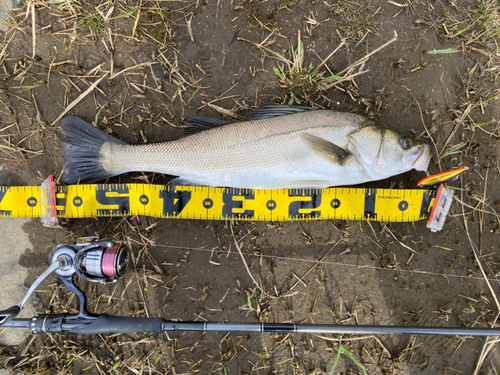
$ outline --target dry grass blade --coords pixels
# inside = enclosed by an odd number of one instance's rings
[[[31,2],[30,9],[31,7],[32,23],[32,58],[35,58],[36,54],[36,22],[35,6],[34,2]]]
[[[51,126],[53,126],[67,113],[73,108],[81,101],[90,93],[94,90],[101,81],[108,76],[108,73],[105,73],[104,75],[92,84],[81,94],[63,110],[59,116],[52,122]]]
[[[347,76],[352,70],[358,66],[362,65],[373,55],[386,47],[394,42],[398,39],[398,35],[396,31],[394,31],[394,37],[390,40],[366,55],[362,58],[356,61],[343,70],[336,74],[336,76],[340,76],[344,74],[344,72]],[[329,85],[325,86],[325,89],[329,89],[339,83],[335,82],[334,82]]]
[[[419,102],[418,103],[418,100],[415,101],[419,109],[421,121],[423,125],[427,135],[433,144],[436,154],[436,158],[439,154],[439,152],[436,144],[433,137],[432,136],[427,127],[424,120],[422,110]],[[438,160],[438,164],[441,172],[442,170],[439,158]],[[411,95],[411,90],[410,93]]]
[[[230,226],[232,236],[236,247],[238,251],[246,270],[253,282],[262,293],[265,293],[262,287],[255,279],[250,270],[242,252],[238,242],[234,234],[232,222],[231,222],[229,226]]]
[[[6,57],[6,51],[15,35],[15,33],[13,33],[9,39],[5,44],[2,49],[0,53],[0,63],[4,64],[3,63],[3,62]]]
[[[216,105],[209,102],[202,101],[202,104],[207,106],[215,110],[221,114],[235,119],[240,119],[243,118],[234,112],[234,111],[226,109]]]
[[[470,205],[464,202],[457,197],[455,196],[454,195],[453,199],[458,202],[458,203],[475,211],[483,214],[487,214],[494,215],[497,219],[500,224],[500,217],[497,212],[490,207],[491,211],[487,211],[483,209],[480,209],[476,207]]]
[[[337,47],[337,48],[330,53],[317,67],[317,69],[321,68],[338,50],[346,44],[345,40],[342,40],[340,44]]]
[[[385,228],[398,243],[405,248],[418,255],[419,255],[419,253],[410,247],[399,240],[390,229],[386,226]]]
[[[110,76],[109,79],[112,80],[119,76],[120,75],[125,73],[131,70],[143,67],[150,66],[155,64],[155,62],[144,62],[146,63],[141,63],[124,69]]]

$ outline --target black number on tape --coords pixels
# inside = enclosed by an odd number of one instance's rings
[[[56,199],[57,215],[59,215],[63,217],[66,215],[67,193],[67,186],[56,186]]]
[[[97,215],[122,215],[130,212],[129,195],[119,196],[109,196],[107,195],[124,194],[129,194],[129,189],[127,185],[98,185],[96,191],[96,199],[99,204],[109,206],[118,206],[118,208],[101,209],[97,209]]]
[[[0,190],[0,204],[4,198],[10,187],[1,187]],[[0,210],[0,215],[9,216],[11,216],[12,212],[11,210]]]
[[[368,218],[375,219],[377,218],[377,215],[375,211],[375,201],[377,189],[366,189],[365,196],[364,217],[368,219]]]
[[[292,218],[319,218],[321,215],[321,211],[317,209],[321,206],[322,196],[321,191],[317,190],[303,189],[294,189],[289,191],[289,197],[306,197],[311,198],[305,201],[294,201],[289,204],[289,216]],[[300,209],[303,212],[299,212]],[[305,213],[304,210],[308,210]]]
[[[163,216],[178,216],[186,206],[191,199],[192,191],[175,191],[175,187],[171,186],[166,186],[165,189],[161,190],[159,196],[163,201]]]
[[[226,188],[223,192],[223,203],[222,214],[224,218],[254,218],[254,210],[246,210],[242,213],[235,213],[233,209],[243,209],[243,200],[234,200],[234,197],[244,197],[244,200],[255,200],[255,195],[254,191],[250,189],[246,189]]]
[[[435,191],[425,191],[423,195],[421,207],[420,216],[421,218],[429,216],[430,213],[433,206],[431,206],[432,201],[436,198],[437,194],[437,191],[433,190]]]

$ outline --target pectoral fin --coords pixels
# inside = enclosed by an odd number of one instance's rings
[[[351,153],[335,144],[320,137],[307,133],[302,133],[300,136],[306,145],[312,150],[314,154],[323,159],[331,163],[342,165],[346,159]]]

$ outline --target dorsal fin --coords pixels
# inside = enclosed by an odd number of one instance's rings
[[[257,120],[288,115],[301,112],[317,110],[316,108],[302,106],[284,105],[279,105],[275,106],[266,106],[254,112],[254,115],[248,121]],[[183,127],[184,127],[186,135],[193,134],[197,132],[225,125],[231,122],[209,117],[201,116],[199,117],[195,117],[188,120]]]
[[[186,135],[194,134],[194,133],[225,125],[231,122],[227,121],[209,117],[202,116],[196,117],[190,119],[185,123],[183,127]]]
[[[278,105],[276,106],[266,106],[256,111],[251,119],[252,120],[257,120],[287,115],[297,113],[308,111],[317,110],[316,108],[302,106],[284,105]]]

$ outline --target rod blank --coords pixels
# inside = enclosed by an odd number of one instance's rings
[[[426,335],[491,336],[495,336],[500,335],[500,329],[487,328],[431,327],[385,326],[367,325],[363,326],[347,325],[338,325],[328,324],[324,325],[316,324],[303,324],[299,325],[295,324],[271,323],[237,323],[215,322],[176,322],[166,321],[163,325],[163,331],[192,331],[215,332],[278,332],[301,333],[334,334],[405,334]]]
[[[336,334],[364,335],[383,334],[391,335],[398,334],[429,335],[462,336],[500,336],[500,328],[439,327],[405,326],[350,325],[320,324],[298,324],[276,323],[242,323],[220,322],[187,322],[169,321],[165,320],[162,324],[162,331],[189,331],[212,332],[247,332],[274,333],[278,332],[295,333]],[[64,320],[61,330],[71,332],[73,323],[80,334],[85,334],[85,329],[82,329],[81,322],[68,315]],[[14,319],[2,325],[2,327],[21,328],[30,328],[30,323],[33,319]],[[152,318],[151,320],[158,320],[158,318]]]

